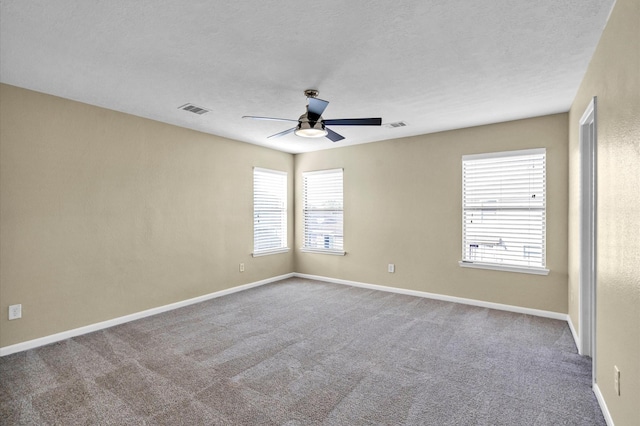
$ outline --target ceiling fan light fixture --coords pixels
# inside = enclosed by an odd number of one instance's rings
[[[382,123],[382,118],[354,118],[325,120],[321,117],[329,102],[318,98],[318,91],[314,89],[309,89],[304,92],[308,102],[306,112],[299,117],[297,126],[280,132],[267,137],[267,139],[284,136],[293,133],[298,136],[306,138],[319,138],[326,137],[333,142],[337,142],[346,138],[335,131],[325,128],[325,125],[334,126],[380,126]],[[243,116],[243,118],[248,118],[261,120],[284,121],[294,121],[296,120],[270,117],[256,116]]]
[[[322,121],[317,121],[312,127],[310,122],[306,121],[300,121],[294,133],[298,136],[308,138],[317,138],[326,136],[328,133]]]

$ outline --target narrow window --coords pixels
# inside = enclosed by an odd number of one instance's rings
[[[546,149],[541,149],[473,155],[462,156],[462,259],[461,266],[472,266],[545,274],[549,272],[545,268],[546,228]]]
[[[254,256],[284,252],[288,250],[287,245],[287,172],[264,169],[255,167],[254,175]]]
[[[303,172],[303,198],[304,236],[303,251],[309,251],[344,255],[343,216],[343,169]]]

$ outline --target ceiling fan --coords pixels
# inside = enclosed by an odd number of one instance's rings
[[[243,118],[262,120],[297,122],[297,126],[270,136],[267,138],[274,138],[283,136],[293,132],[298,136],[312,138],[326,137],[332,141],[337,142],[346,138],[326,127],[327,125],[338,126],[381,126],[382,118],[363,118],[341,119],[323,119],[322,114],[330,102],[317,98],[319,91],[310,89],[303,92],[308,99],[307,111],[300,116],[298,120],[278,118],[254,116],[243,116]]]

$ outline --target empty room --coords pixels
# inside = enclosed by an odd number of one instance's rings
[[[640,0],[501,1],[301,2],[1,0],[0,5],[0,425],[180,425],[640,425]]]

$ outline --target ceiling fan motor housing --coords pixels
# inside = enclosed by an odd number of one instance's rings
[[[323,137],[327,135],[327,131],[321,117],[316,121],[310,121],[308,118],[308,113],[304,113],[306,114],[301,115],[298,121],[299,121],[295,131],[295,134],[302,137],[312,138]]]
[[[318,98],[319,91],[314,89],[308,89],[303,92],[308,100],[306,111],[298,120],[298,124],[294,127],[267,137],[269,138],[280,137],[293,133],[298,136],[309,138],[313,138],[326,137],[332,141],[337,142],[344,139],[344,137],[324,125],[337,126],[381,126],[382,118],[357,118],[324,120],[322,116],[329,102]],[[296,121],[294,120],[269,117],[251,116],[243,116],[243,118],[249,118],[263,120],[286,121]]]

